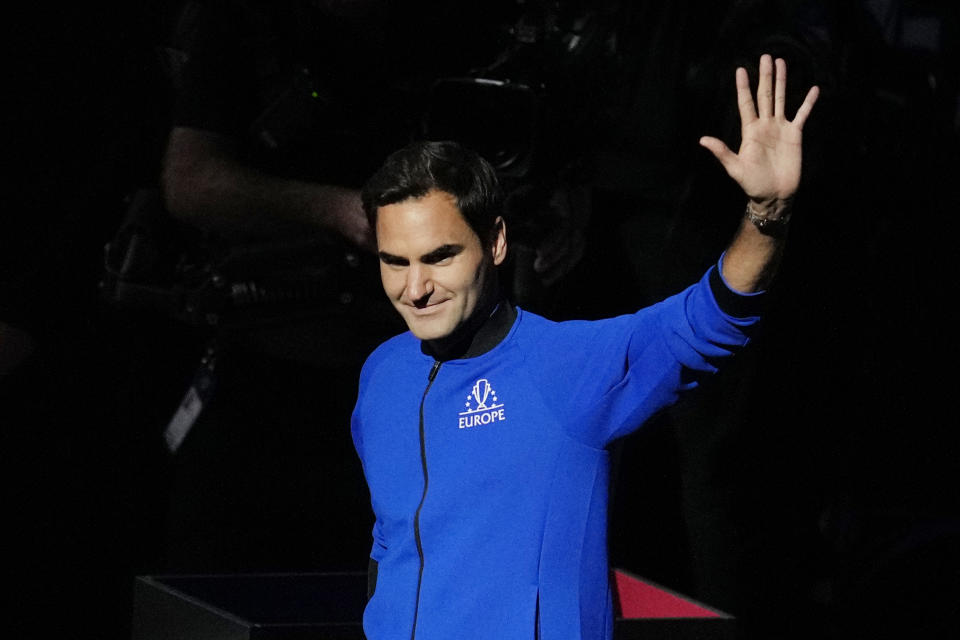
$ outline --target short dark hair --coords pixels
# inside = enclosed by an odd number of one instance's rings
[[[430,190],[438,190],[452,195],[461,214],[486,247],[495,238],[496,218],[502,214],[503,194],[496,173],[492,166],[477,153],[453,141],[417,141],[391,154],[362,188],[362,203],[371,226],[376,229],[377,208],[413,198],[424,197]]]

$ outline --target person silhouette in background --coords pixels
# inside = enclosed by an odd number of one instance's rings
[[[252,321],[218,316],[214,338],[193,383],[166,431],[173,452],[173,478],[167,522],[168,570],[343,568],[364,566],[366,527],[356,509],[366,501],[360,471],[345,430],[363,357],[379,342],[403,328],[382,298],[371,231],[360,202],[359,188],[387,153],[420,134],[436,79],[464,75],[498,57],[503,22],[514,19],[515,3],[388,3],[376,1],[275,3],[242,1],[188,2],[181,11],[169,57],[177,93],[164,157],[161,186],[163,206],[170,216],[202,234],[205,242],[223,253],[239,247],[269,269],[284,264],[292,271],[314,268],[323,300],[304,314],[282,307],[261,313]],[[558,278],[578,256],[575,249],[553,237],[536,265],[545,278]],[[246,283],[257,279],[256,267],[237,266],[246,301],[270,289]],[[218,272],[222,290],[233,290],[227,266]]]

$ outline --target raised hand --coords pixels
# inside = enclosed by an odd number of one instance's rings
[[[798,189],[801,173],[801,151],[802,129],[819,94],[819,89],[815,86],[810,89],[792,121],[787,120],[785,114],[787,71],[785,61],[779,58],[773,61],[770,55],[764,54],[760,59],[756,106],[752,97],[746,69],[741,67],[736,70],[737,97],[741,123],[741,144],[738,152],[734,153],[717,137],[703,136],[699,143],[713,153],[730,176],[739,184],[751,201],[759,205],[777,207],[777,203],[787,203]]]

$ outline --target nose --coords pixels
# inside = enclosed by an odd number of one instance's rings
[[[429,267],[425,265],[415,264],[410,266],[407,272],[406,290],[408,299],[418,306],[425,305],[434,289]]]

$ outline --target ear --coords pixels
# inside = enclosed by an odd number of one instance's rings
[[[505,222],[502,216],[498,216],[495,222],[495,234],[491,247],[491,252],[494,265],[499,265],[503,263],[507,255],[507,248],[506,227]]]

